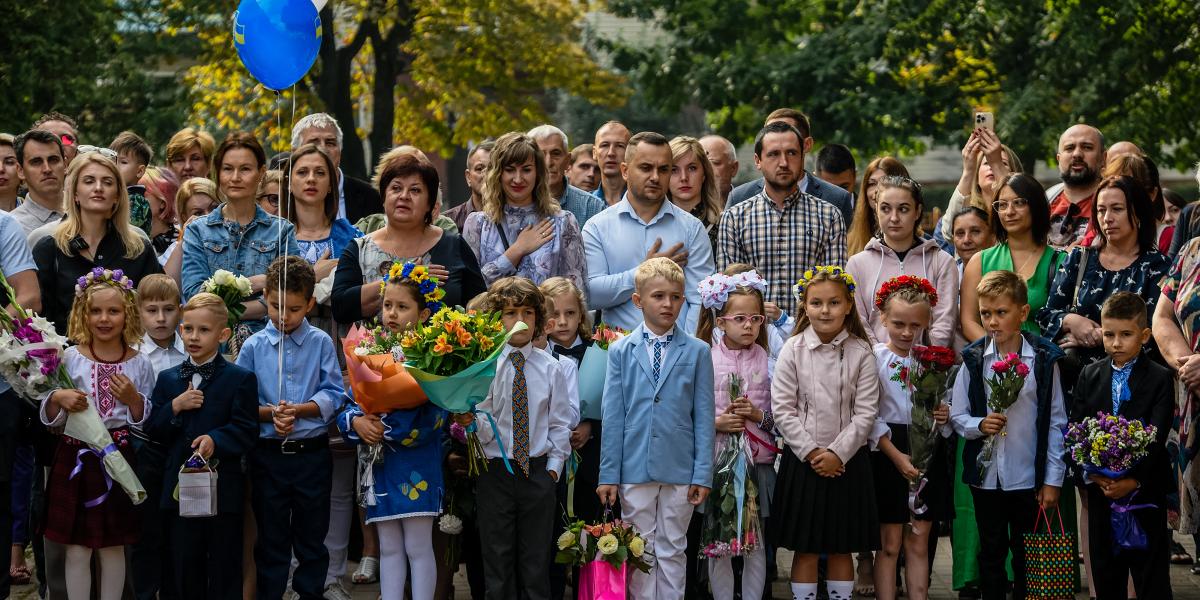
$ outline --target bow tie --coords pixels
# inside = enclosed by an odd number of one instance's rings
[[[553,344],[553,351],[556,356],[560,356],[564,355],[573,358],[577,363],[581,362],[588,347],[588,344],[580,344],[569,348],[561,346],[557,344]]]
[[[180,368],[181,378],[186,382],[190,382],[194,374],[200,374],[203,383],[210,379],[214,373],[216,365],[215,360],[198,366],[189,359],[180,364]]]

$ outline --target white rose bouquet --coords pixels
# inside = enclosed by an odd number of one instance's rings
[[[228,310],[229,316],[228,324],[231,329],[236,327],[244,311],[243,303],[252,296],[252,287],[249,279],[243,276],[234,274],[224,269],[219,269],[201,285],[201,291],[215,294],[223,300]]]

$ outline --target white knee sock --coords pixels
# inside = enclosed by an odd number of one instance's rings
[[[764,549],[760,546],[743,557],[742,584],[742,600],[760,600],[766,585],[766,558]]]
[[[407,578],[407,570],[408,562],[405,549],[403,528],[399,519],[375,522],[380,550],[380,567],[379,572],[381,593],[383,600],[404,600],[405,583]]]
[[[68,600],[89,600],[91,596],[91,560],[92,550],[86,547],[78,545],[65,545],[65,580]]]
[[[100,584],[99,588],[101,600],[120,600],[123,594],[126,570],[124,546],[111,546],[97,550],[100,566]]]
[[[730,558],[707,558],[708,570],[711,589],[714,600],[731,600],[734,596],[734,581],[731,560]]]
[[[402,520],[405,551],[412,575],[411,582],[412,600],[434,600],[436,581],[437,564],[432,543],[432,531],[435,517],[411,517]]]
[[[818,583],[801,583],[793,582],[790,584],[793,595],[793,600],[816,600]]]
[[[829,600],[853,600],[853,589],[854,583],[852,580],[848,581],[838,581],[828,580],[827,585]]]

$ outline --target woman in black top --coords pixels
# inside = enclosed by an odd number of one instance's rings
[[[32,250],[42,294],[42,315],[54,323],[57,331],[65,336],[77,279],[96,267],[114,270],[120,269],[137,285],[145,275],[163,272],[152,245],[130,225],[130,205],[127,192],[115,163],[98,152],[81,153],[68,168],[64,188],[65,217],[50,236],[39,241]]]
[[[486,289],[474,252],[461,237],[432,225],[439,184],[438,172],[425,157],[414,151],[392,152],[382,160],[379,169],[379,190],[384,202],[385,227],[353,241],[343,251],[335,273],[331,301],[335,321],[346,324],[378,316],[382,303],[379,282],[394,261],[411,261],[428,266],[431,274],[438,278],[446,294],[443,302],[448,306],[462,306]]]

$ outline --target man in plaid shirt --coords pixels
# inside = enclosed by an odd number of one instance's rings
[[[833,205],[804,192],[803,138],[799,131],[787,123],[774,122],[762,128],[755,140],[755,164],[764,176],[764,190],[749,200],[730,207],[723,213],[719,227],[717,265],[720,270],[735,262],[753,265],[769,284],[766,296],[769,317],[782,321],[787,316],[778,314],[780,310],[795,315],[799,307],[790,290],[804,271],[818,265],[844,265],[846,261],[846,229],[841,212]]]

